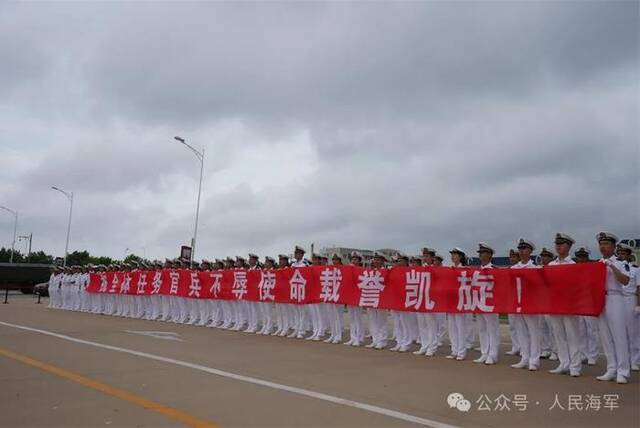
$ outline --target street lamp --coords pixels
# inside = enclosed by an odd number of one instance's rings
[[[72,217],[73,199],[73,192],[67,192],[55,186],[51,186],[52,189],[57,191],[65,195],[69,199],[70,203],[69,215],[68,222],[67,234],[66,238],[65,253],[63,264],[63,266],[66,266],[66,263],[68,252],[70,233],[71,221]]]
[[[32,245],[32,233],[28,234],[30,235],[22,235],[18,237],[19,240],[23,240],[28,241],[27,258],[27,262],[31,261],[30,260],[30,256]]]
[[[202,183],[203,176],[204,154],[205,152],[203,147],[202,152],[200,152],[187,143],[186,144],[185,139],[175,135],[174,139],[179,142],[192,151],[201,164],[199,185],[198,189],[197,204],[196,211],[194,232],[191,245],[191,254],[190,263],[191,267],[193,266],[198,226],[199,212]]]
[[[8,208],[4,206],[0,206],[0,209],[2,209],[14,215],[14,227],[13,238],[10,256],[10,263],[13,263],[14,250],[15,246],[16,238],[17,227],[18,217],[18,212]]]

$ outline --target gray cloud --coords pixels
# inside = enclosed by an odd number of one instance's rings
[[[638,4],[633,2],[424,3],[328,3],[3,4],[0,8],[0,55],[9,60],[0,66],[0,136],[0,176],[6,184],[0,191],[0,203],[20,209],[22,231],[31,231],[45,250],[62,252],[67,204],[48,187],[54,184],[77,192],[72,247],[120,257],[126,247],[153,257],[173,256],[192,233],[198,170],[194,157],[171,138],[179,134],[207,153],[198,253],[208,257],[248,252],[285,252],[295,244],[395,247],[411,252],[428,243],[443,250],[456,244],[470,250],[479,239],[505,250],[521,235],[545,245],[556,230],[571,232],[584,244],[591,244],[594,233],[604,227],[627,237],[638,232],[640,106]],[[0,245],[8,244],[11,225],[9,216],[0,216]]]

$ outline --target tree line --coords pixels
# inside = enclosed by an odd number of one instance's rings
[[[114,259],[110,257],[102,256],[96,256],[92,255],[86,250],[70,252],[67,257],[67,266],[78,265],[83,266],[89,264],[99,264],[108,265],[112,263],[131,262],[133,261],[138,262],[147,260],[134,254],[129,254],[122,260]],[[43,264],[53,264],[55,259],[53,255],[48,254],[41,250],[32,252],[28,255],[21,252],[15,248],[13,255],[13,263],[20,263]],[[0,263],[8,263],[11,259],[11,249],[2,247],[0,250]]]

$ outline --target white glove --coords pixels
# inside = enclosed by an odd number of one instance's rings
[[[634,311],[635,314],[640,314],[640,306],[635,306]]]

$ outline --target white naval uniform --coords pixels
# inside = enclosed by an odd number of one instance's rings
[[[636,301],[636,309],[634,309],[635,334],[634,337],[636,340],[636,344],[635,348],[632,348],[631,363],[636,366],[640,367],[640,310],[635,310],[640,306],[640,302]],[[636,293],[640,294],[640,268],[637,266],[635,266],[635,273]]]
[[[379,349],[386,347],[388,339],[388,329],[387,325],[388,321],[388,311],[384,309],[368,308],[369,324],[369,330],[372,336],[372,343],[367,346]]]
[[[307,312],[306,305],[293,304],[288,305],[291,312],[289,312],[293,322],[292,326],[294,330],[292,334],[288,337],[295,337],[301,339],[303,338],[306,332],[307,328],[307,319],[306,314]],[[299,261],[294,260],[289,267],[295,268],[300,267],[304,267],[308,266],[306,262],[302,259]]]
[[[251,301],[246,301],[244,302],[247,313],[248,320],[247,327],[244,331],[250,333],[254,333],[258,332],[258,328],[261,320],[261,308],[259,308],[259,302]],[[247,270],[259,270],[259,266],[254,266],[252,267],[248,267]]]
[[[638,315],[635,311],[635,307],[638,306],[638,289],[640,270],[628,263],[626,263],[629,268],[630,280],[628,284],[622,287],[625,304],[626,326],[627,336],[629,345],[630,361],[631,365],[636,366],[640,365],[640,330],[638,330]]]
[[[515,325],[520,346],[521,356],[520,362],[512,366],[515,368],[524,368],[528,367],[531,370],[537,370],[540,364],[541,342],[540,315],[533,315],[527,314],[521,315],[517,314],[515,317]],[[519,262],[512,266],[511,269],[541,268],[534,264],[530,258],[527,263]]]
[[[328,320],[328,324],[330,335],[325,341],[327,343],[332,343],[336,344],[342,342],[343,334],[343,324],[342,319],[343,305],[336,303],[324,303],[326,315]]]
[[[273,325],[273,317],[274,303],[267,301],[263,301],[259,302],[256,302],[256,307],[259,315],[259,319],[261,322],[261,328],[257,329],[256,333],[262,335],[269,335],[272,333]],[[271,268],[266,268],[265,271],[268,272],[273,272],[275,275],[275,269]]]
[[[326,311],[322,303],[314,303],[305,305],[311,324],[312,334],[306,340],[310,340],[319,341],[324,336],[326,328],[325,321],[327,317],[326,315]]]
[[[629,344],[626,330],[625,299],[623,293],[623,284],[617,280],[611,268],[607,266],[606,283],[606,297],[605,306],[599,318],[601,338],[607,361],[607,371],[604,376],[608,378],[614,378],[622,376],[625,380],[629,378],[630,374],[630,367]],[[614,255],[607,260],[601,259],[602,262],[607,261],[615,266],[624,274],[628,276],[629,272],[625,269],[624,262],[618,261]]]
[[[284,303],[275,303],[276,330],[271,334],[275,336],[286,337],[291,329],[293,325],[294,318],[292,317],[292,313],[293,309],[291,307],[292,305]],[[277,269],[283,269],[282,267]]]
[[[581,347],[581,340],[579,328],[580,321],[580,317],[576,315],[551,315],[550,319],[556,344],[559,362],[559,366],[550,372],[560,374],[569,373],[573,376],[579,376],[582,368]],[[559,256],[548,264],[552,266],[571,264],[575,264],[572,258],[568,256],[561,260]]]
[[[467,346],[467,342],[469,323],[470,314],[462,313],[463,314],[455,313],[447,313],[448,328],[451,347],[451,354],[446,358],[454,358],[457,360],[463,360],[466,358]],[[452,264],[451,268],[464,267],[461,263],[457,265]]]
[[[347,310],[349,318],[350,339],[343,344],[347,345],[356,346],[361,346],[364,341],[365,337],[365,327],[363,318],[363,311],[361,307],[357,306],[347,305]]]
[[[57,304],[58,293],[57,284],[57,277],[60,276],[53,273],[49,277],[48,287],[49,301],[48,308],[55,308]]]
[[[425,312],[421,313],[416,313],[418,328],[418,333],[421,346],[419,350],[413,353],[419,355],[423,354],[427,356],[433,356],[437,350],[439,345],[438,334],[438,319],[439,313],[429,312]],[[425,263],[423,267],[430,267],[432,266]]]
[[[500,340],[499,323],[499,314],[495,313],[484,313],[480,314],[476,314],[478,325],[479,337],[481,353],[481,357],[474,361],[479,363],[496,364],[498,360]],[[481,270],[496,268],[491,262],[487,264],[480,266]]]

